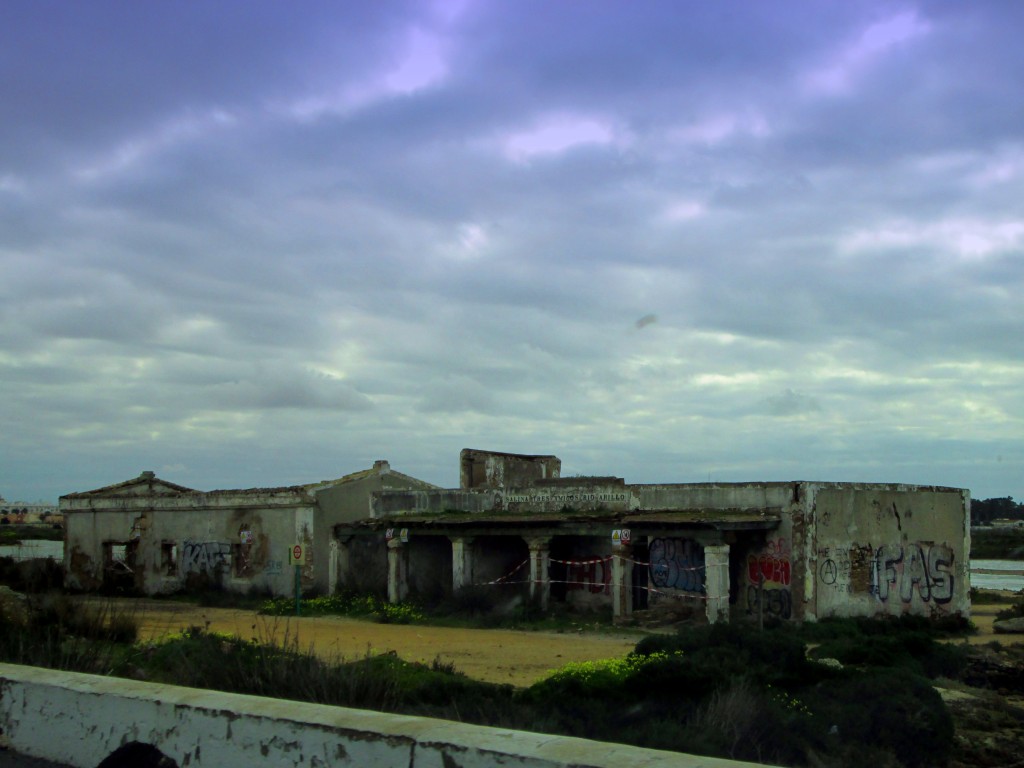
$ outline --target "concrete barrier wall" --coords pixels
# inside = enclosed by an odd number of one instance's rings
[[[93,768],[121,745],[134,741],[151,744],[175,760],[181,768],[260,768],[351,766],[382,768],[569,768],[742,768],[753,764],[562,737],[462,724],[448,721],[217,692],[0,663],[0,728],[3,745],[19,753],[83,768]]]

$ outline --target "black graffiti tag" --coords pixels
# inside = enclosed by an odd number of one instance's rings
[[[838,575],[838,568],[834,560],[830,559],[826,559],[823,563],[820,570],[820,576],[823,583],[829,585],[833,585],[836,583]]]
[[[186,539],[183,550],[183,569],[186,573],[191,572],[204,573],[215,575],[218,570],[225,568],[230,564],[231,546],[225,542],[194,542]]]

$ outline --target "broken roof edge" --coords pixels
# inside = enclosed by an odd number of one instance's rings
[[[378,473],[391,475],[413,484],[422,486],[421,490],[441,490],[438,486],[391,469],[387,462],[376,462],[372,467],[347,474],[338,478],[307,483],[267,487],[227,488],[204,490],[188,487],[159,478],[153,471],[143,471],[136,477],[116,483],[85,491],[79,491],[61,495],[58,499],[75,499],[116,495],[118,491],[142,484],[157,485],[179,494],[215,495],[219,496],[235,494],[242,495],[292,493],[305,496],[323,488],[355,482]]]
[[[410,490],[441,490],[441,487],[390,468],[390,464],[385,461],[376,461],[372,467],[354,472],[335,479],[320,481],[303,485],[308,490],[314,492],[327,488],[355,482],[377,474],[395,477],[407,482],[423,486],[422,488]]]
[[[524,454],[473,448],[463,448],[460,452],[460,458],[470,454],[475,454],[486,455],[510,458],[531,459],[554,459],[559,460],[558,456],[550,454]]]
[[[926,485],[896,482],[846,481],[800,480],[750,480],[748,481],[717,481],[626,483],[629,488],[679,487],[694,488],[707,488],[776,487],[811,486],[818,488],[831,488],[904,491],[908,490],[942,492],[962,492],[970,489],[953,486]]]
[[[336,535],[374,535],[390,529],[415,529],[421,534],[448,535],[444,532],[475,531],[474,535],[486,534],[489,529],[494,535],[514,535],[517,530],[535,531],[546,528],[553,535],[583,535],[604,536],[608,529],[631,527],[641,536],[670,530],[765,531],[777,529],[781,524],[781,516],[777,514],[738,514],[730,516],[680,513],[647,515],[624,512],[612,513],[596,513],[565,516],[555,514],[481,513],[434,514],[430,515],[402,515],[380,518],[370,518],[333,525]],[[583,529],[590,531],[584,535],[577,532]]]
[[[82,491],[61,495],[58,499],[73,498],[80,498],[94,496],[105,496],[119,490],[142,484],[152,485],[157,484],[180,493],[196,493],[201,491],[171,482],[158,477],[151,471],[143,471],[139,476],[123,481],[87,491]]]
[[[405,513],[395,513],[358,521],[359,526],[380,527],[399,526],[404,523],[481,522],[491,520],[497,522],[513,520],[534,520],[571,521],[581,519],[624,520],[639,522],[675,522],[686,520],[718,521],[723,522],[738,520],[757,521],[761,520],[780,521],[782,513],[781,507],[723,508],[693,507],[695,508],[613,510],[609,509],[551,510],[536,511],[520,510],[500,510],[474,511],[451,509],[435,512]]]

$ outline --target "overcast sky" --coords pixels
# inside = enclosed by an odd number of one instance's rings
[[[808,480],[902,482],[968,487],[976,499],[1024,493],[1024,4],[1008,2],[485,2],[57,2],[9,0],[0,4],[0,496],[34,502],[118,482],[148,471],[200,490],[287,485],[337,477],[387,458],[395,469],[441,485],[456,486],[462,447],[559,455],[564,474],[622,475],[629,482]]]

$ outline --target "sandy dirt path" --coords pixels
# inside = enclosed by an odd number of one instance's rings
[[[971,607],[971,619],[979,631],[966,639],[971,644],[984,644],[995,640],[1005,645],[1024,643],[1024,634],[995,634],[993,624],[997,613],[1007,608],[1007,604],[976,604]],[[1012,596],[1013,593],[1005,592],[1003,596]]]
[[[140,623],[140,640],[155,639],[193,626],[259,640],[296,641],[301,650],[312,648],[321,658],[354,660],[366,655],[392,652],[409,661],[429,663],[435,659],[453,664],[457,670],[474,679],[526,687],[565,663],[619,657],[631,651],[642,635],[638,633],[576,632],[559,633],[490,629],[476,629],[388,624],[342,617],[263,617],[250,610],[199,607],[185,603],[140,599],[122,601],[134,611]],[[1024,635],[996,635],[991,628],[995,615],[1004,605],[977,605],[972,608],[972,618],[979,632],[965,640],[973,645],[997,640],[1004,644],[1023,643]]]
[[[208,608],[166,601],[128,600],[140,623],[140,640],[155,639],[193,626],[260,640],[297,641],[299,649],[311,648],[324,659],[351,659],[392,651],[407,661],[431,663],[435,658],[455,665],[456,670],[478,680],[527,686],[566,663],[622,656],[632,650],[641,635],[634,633],[565,633],[459,628],[388,624],[341,617],[261,617],[251,610]]]

